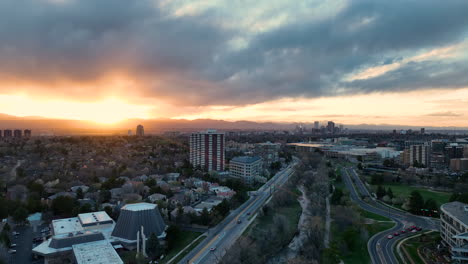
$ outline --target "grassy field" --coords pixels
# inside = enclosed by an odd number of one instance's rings
[[[194,240],[202,234],[198,232],[186,231],[181,231],[180,237],[181,238],[177,240],[176,244],[172,250],[170,250],[163,260],[158,263],[162,264],[167,262],[188,245]],[[179,257],[180,259],[188,253],[193,248],[201,242],[204,238],[200,238],[198,241],[182,254]],[[177,261],[176,261],[172,263],[177,263]]]
[[[434,232],[430,234],[429,233],[425,241],[421,241],[420,237],[416,237],[408,240],[402,245],[404,247],[414,263],[417,264],[424,264],[425,262],[419,257],[418,252],[418,248],[424,245],[429,245],[433,243],[438,240],[440,236],[439,232]]]
[[[203,241],[206,237],[203,237],[199,239],[188,248],[173,261],[172,263],[177,263],[194,248]],[[159,262],[159,263],[163,264],[170,260],[170,259],[174,256],[179,252],[174,252],[176,253],[171,255],[173,256],[170,256],[167,257],[163,260]]]
[[[378,221],[390,221],[392,220],[388,218],[374,213],[363,210],[361,210],[361,216]]]
[[[398,197],[408,198],[410,196],[411,192],[415,190],[420,192],[420,193],[424,199],[425,200],[432,198],[433,199],[437,202],[438,206],[439,206],[445,203],[449,202],[450,197],[451,195],[450,193],[442,192],[437,192],[433,191],[423,188],[410,186],[403,184],[397,183],[393,183],[395,184],[386,184],[382,185],[386,189],[391,188],[394,195]],[[375,189],[376,188],[378,187],[374,185]]]
[[[367,247],[367,240],[363,239],[359,234],[355,234],[352,240],[356,241],[356,247],[351,251],[346,254],[340,254],[340,258],[344,263],[349,264],[358,264],[369,263],[371,262]],[[386,222],[381,223],[377,223],[366,225],[366,228],[369,233],[369,238],[375,234],[393,227],[395,223]],[[333,241],[343,241],[343,233],[337,232],[337,228],[332,224],[332,235]]]

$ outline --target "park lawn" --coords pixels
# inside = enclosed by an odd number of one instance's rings
[[[430,234],[429,233],[429,238],[426,242],[422,242],[420,241],[420,237],[415,237],[406,241],[402,246],[404,247],[410,256],[413,263],[418,264],[424,264],[425,262],[419,257],[418,252],[418,248],[424,245],[429,245],[433,243],[439,239],[440,237],[440,233],[438,232],[434,232]]]
[[[177,263],[191,251],[207,237],[205,236],[203,237],[202,237],[195,242],[181,254],[175,259],[172,263],[176,264]],[[175,250],[170,251],[168,254],[163,260],[159,261],[160,264],[162,264],[166,263],[176,255],[180,250],[176,252],[171,252]],[[186,245],[184,247],[188,245],[191,241]]]
[[[397,183],[393,183],[391,184],[386,184],[382,185],[386,190],[390,187],[391,188],[394,195],[400,197],[409,198],[410,195],[412,191],[418,191],[424,199],[425,200],[432,198],[433,199],[437,202],[438,206],[440,206],[445,203],[449,202],[450,197],[451,195],[450,193],[442,192],[437,192],[429,190],[424,188],[405,185],[406,184]],[[377,188],[376,184],[375,186],[374,184],[375,189]]]
[[[357,245],[355,249],[349,252],[345,255],[340,255],[340,259],[347,264],[355,264],[372,263],[368,251],[367,244],[368,240],[365,240],[361,238],[360,234],[356,234],[353,238],[354,241],[357,241]],[[374,235],[382,231],[392,228],[395,224],[391,222],[379,222],[372,224],[366,225],[366,229],[368,230],[369,234],[369,239]],[[343,240],[343,233],[338,233],[336,226],[334,226],[334,222],[332,222],[332,241],[338,241]]]
[[[388,218],[374,213],[363,210],[361,210],[360,214],[362,215],[360,216],[378,221],[390,221],[392,220]]]
[[[181,230],[180,239],[177,240],[175,246],[174,244],[174,248],[170,250],[164,258],[164,259],[159,262],[160,264],[165,263],[175,256],[177,254],[194,240],[202,234],[203,233],[190,231]],[[187,254],[192,249],[189,249],[179,256],[181,258]],[[194,244],[196,244],[191,246],[192,248],[194,247],[204,239],[205,238],[201,238]],[[178,262],[174,262],[172,263],[176,263]]]

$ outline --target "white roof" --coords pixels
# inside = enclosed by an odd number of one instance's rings
[[[103,241],[99,241],[74,245],[73,246],[73,250],[76,260],[78,264],[110,264],[108,263],[117,264],[123,264],[123,261],[122,261],[112,245],[108,241],[104,240]]]
[[[63,219],[53,220],[52,223],[53,230],[55,235],[62,234],[75,233],[73,232],[83,231],[83,228],[78,218],[76,217],[72,217],[74,218],[67,218]]]
[[[89,213],[79,214],[78,217],[81,222],[82,225],[98,223],[109,221],[113,221],[105,211],[100,211],[98,212],[93,212]]]
[[[136,203],[134,204],[128,204],[121,208],[123,209],[121,210],[136,211],[151,210],[156,208],[156,206],[155,204],[147,203]]]

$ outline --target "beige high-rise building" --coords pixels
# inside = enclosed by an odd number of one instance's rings
[[[195,167],[199,166],[204,169],[208,171],[223,171],[225,167],[225,134],[218,132],[215,130],[208,130],[203,132],[193,133],[190,138],[190,163]]]
[[[416,162],[423,165],[427,167],[430,165],[430,146],[427,144],[421,144],[419,145],[411,145],[405,149],[402,156],[403,158],[403,164],[407,165],[408,166],[413,166]]]

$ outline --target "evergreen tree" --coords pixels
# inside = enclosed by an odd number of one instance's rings
[[[395,198],[394,197],[394,195],[392,189],[390,187],[387,189],[387,193],[386,193],[389,197],[391,199]]]
[[[377,189],[377,190],[376,194],[378,199],[379,199],[383,198],[386,194],[386,192],[384,188],[380,185],[379,185]]]
[[[153,232],[148,239],[147,242],[147,247],[146,252],[151,259],[154,260],[158,259],[163,253],[163,249],[157,237]]]
[[[200,223],[203,225],[208,225],[210,223],[211,219],[210,215],[206,207],[205,208],[204,207],[200,216]]]
[[[84,194],[82,189],[80,188],[78,188],[76,192],[76,195],[77,199],[82,199],[84,198]]]
[[[412,192],[409,199],[409,208],[412,213],[420,213],[420,208],[421,210],[424,206],[424,200],[420,193],[416,190]]]

